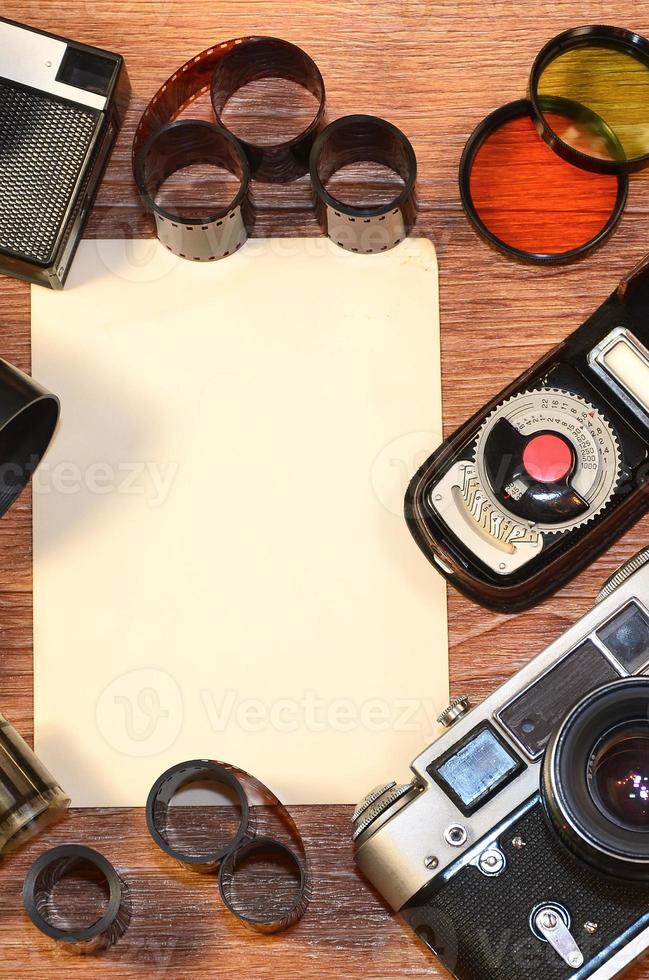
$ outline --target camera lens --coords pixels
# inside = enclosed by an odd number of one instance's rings
[[[649,882],[649,677],[633,677],[614,681],[590,693],[571,710],[551,740],[545,753],[541,791],[546,810],[560,839],[575,855],[603,873],[628,880]]]
[[[624,725],[608,734],[595,746],[589,763],[588,779],[591,795],[603,814],[621,827],[633,831],[649,831],[649,720]]]

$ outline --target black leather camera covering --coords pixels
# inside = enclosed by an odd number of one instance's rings
[[[601,875],[573,857],[557,839],[549,825],[539,799],[534,805],[501,836],[500,845],[507,859],[507,869],[498,877],[485,877],[476,866],[467,865],[438,890],[424,889],[402,909],[401,915],[422,941],[434,951],[458,980],[564,980],[576,974],[548,944],[536,938],[529,926],[530,913],[539,903],[552,902],[565,906],[571,918],[571,931],[585,958],[585,965],[579,972],[580,977],[587,977],[649,923],[649,886],[639,887]],[[597,923],[599,929],[591,936],[583,929],[586,922]],[[516,836],[526,842],[524,847],[517,849],[511,843]]]

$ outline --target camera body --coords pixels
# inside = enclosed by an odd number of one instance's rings
[[[529,607],[562,586],[643,515],[649,503],[649,262],[645,259],[579,328],[495,397],[443,443],[412,478],[405,497],[405,516],[413,537],[433,566],[461,591],[490,608],[512,612]]]
[[[352,820],[356,862],[364,875],[459,980],[565,980],[569,977],[607,979],[617,976],[649,946],[649,626],[649,547],[630,560],[605,584],[594,609],[473,710],[463,697],[452,703],[439,718],[448,730],[412,762],[413,782],[376,788],[358,807]]]
[[[130,98],[130,86],[123,59],[118,55],[71,41],[0,17],[0,268],[0,272],[52,288],[62,289]]]

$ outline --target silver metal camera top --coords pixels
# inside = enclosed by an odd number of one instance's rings
[[[57,79],[58,72],[68,46],[66,41],[27,27],[27,26],[1,21],[0,26],[0,76],[55,96],[68,99],[101,111],[106,108],[107,100],[105,96],[63,82]]]
[[[440,714],[437,719],[437,723],[448,729],[471,709],[470,702],[468,696],[460,696],[452,701]]]
[[[358,805],[353,818],[354,827],[352,837],[354,842],[372,825],[378,826],[379,818],[396,807],[396,803],[404,806],[407,801],[406,797],[410,798],[418,794],[420,790],[415,782],[399,785],[393,782],[374,790]]]
[[[597,604],[609,596],[631,576],[635,572],[649,562],[649,547],[642,549],[620,566],[605,582],[595,600]]]
[[[506,723],[510,710],[529,694],[534,706],[539,686],[547,679],[552,699],[557,679],[554,670],[566,670],[572,675],[571,664],[579,662],[579,652],[585,648],[614,679],[644,672],[649,664],[635,664],[630,672],[601,638],[616,616],[635,606],[649,624],[649,547],[624,564],[610,580],[613,584],[589,612],[470,712],[460,702],[460,716],[412,762],[414,783],[387,789],[366,806],[354,827],[357,866],[396,911],[419,891],[439,876],[454,873],[467,863],[475,861],[492,845],[496,845],[512,815],[534,805],[538,795],[543,750],[531,752],[525,747],[525,736],[518,737]],[[483,727],[496,735],[505,752],[521,762],[521,768],[467,815],[431,772],[443,759],[455,757],[460,746],[468,744]],[[447,827],[460,823],[467,829],[467,840],[459,847],[444,838]],[[583,682],[584,694],[590,690],[589,664],[582,665],[577,675],[577,685]],[[542,714],[552,707],[551,700],[538,707]],[[527,715],[522,715],[523,733]],[[457,713],[455,704],[451,706],[451,714]]]

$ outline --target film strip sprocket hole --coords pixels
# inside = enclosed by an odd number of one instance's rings
[[[256,931],[271,933],[282,931],[298,921],[306,910],[311,895],[306,851],[299,832],[291,816],[272,791],[246,772],[226,764],[205,760],[192,760],[174,766],[160,776],[151,789],[146,806],[147,825],[152,838],[162,850],[190,870],[205,874],[219,874],[219,888],[226,907],[247,926]]]

